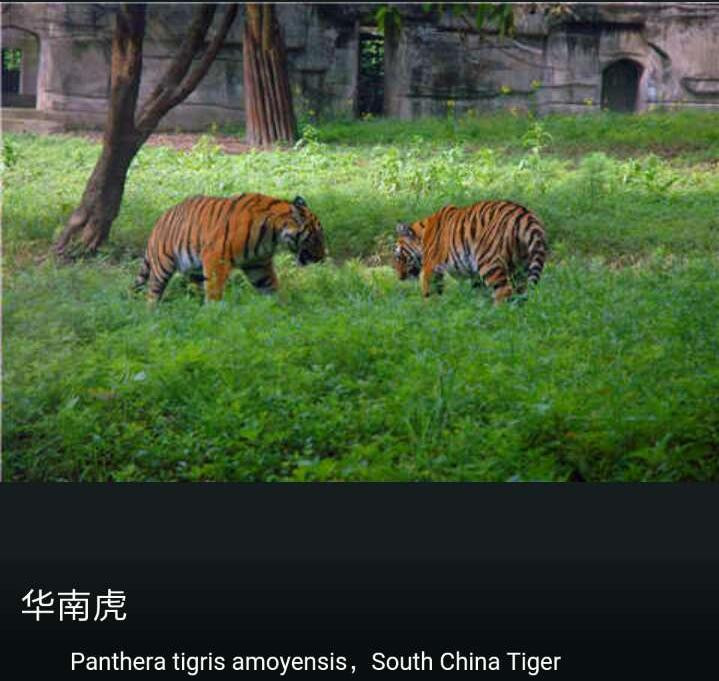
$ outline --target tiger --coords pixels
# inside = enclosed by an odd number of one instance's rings
[[[292,202],[257,193],[243,193],[229,198],[199,195],[190,197],[169,209],[157,220],[149,237],[142,265],[133,287],[138,290],[148,284],[148,302],[154,303],[159,301],[172,275],[178,270],[187,275],[190,280],[204,286],[205,302],[221,300],[227,279],[233,267],[239,267],[258,291],[269,294],[277,290],[278,282],[272,259],[278,246],[283,243],[296,257],[299,266],[323,261],[326,256],[324,231],[318,218],[308,207],[304,199],[298,195]]]
[[[528,284],[534,285],[538,282],[543,269],[547,252],[546,234],[542,224],[536,215],[523,206],[510,201],[498,200],[487,200],[463,207],[448,205],[431,215],[411,224],[397,223],[394,253],[394,267],[400,281],[410,277],[419,277],[423,297],[429,297],[433,286],[442,294],[444,273],[471,278],[473,288],[486,284],[492,287],[494,304],[502,302],[513,294],[510,277],[520,263],[528,267]]]

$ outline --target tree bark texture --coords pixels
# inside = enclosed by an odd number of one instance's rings
[[[246,134],[248,143],[253,146],[268,147],[278,141],[294,142],[296,138],[296,127],[284,43],[276,17],[275,6],[271,4],[246,4],[246,12],[243,45],[243,70],[246,114]]]
[[[211,41],[206,46],[205,41],[217,8],[216,4],[199,5],[182,44],[167,70],[137,115],[136,113],[142,68],[143,45],[146,21],[146,4],[126,4],[118,8],[112,42],[110,99],[100,156],[86,186],[80,204],[71,215],[53,250],[57,256],[67,259],[80,255],[94,253],[107,238],[112,224],[119,212],[129,167],[134,157],[165,114],[189,95],[206,74],[220,49],[239,9],[236,4],[229,5],[220,26]],[[191,68],[199,52],[200,56],[195,67]]]
[[[141,143],[134,125],[134,117],[139,88],[142,65],[142,47],[145,31],[146,5],[126,5],[118,10],[112,42],[110,102],[103,138],[102,152],[86,186],[80,204],[71,215],[64,231],[55,246],[57,255],[68,256],[72,246],[80,245],[83,250],[94,251],[107,237],[111,225],[119,210],[127,170]],[[74,243],[79,237],[79,244]]]

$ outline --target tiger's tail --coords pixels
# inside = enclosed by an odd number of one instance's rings
[[[527,249],[528,284],[532,285],[536,285],[539,280],[543,270],[547,251],[545,232],[538,220],[532,219],[526,226],[523,232],[523,240]]]
[[[146,253],[143,260],[143,263],[137,276],[134,283],[134,290],[137,291],[143,287],[147,282],[149,278],[151,269],[149,259],[147,253]]]

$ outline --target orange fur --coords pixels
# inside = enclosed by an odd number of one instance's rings
[[[195,280],[204,282],[206,300],[221,300],[227,278],[234,266],[240,267],[254,286],[262,292],[275,292],[278,284],[272,261],[276,248],[283,243],[295,254],[299,265],[321,261],[325,256],[324,234],[319,220],[300,197],[291,202],[256,193],[245,193],[230,198],[199,196],[189,198],[171,208],[158,219],[149,238],[143,265],[134,284],[138,289],[148,282],[148,299],[153,302],[160,299],[169,280],[176,269],[187,273]]]
[[[423,296],[429,297],[433,283],[441,293],[443,274],[448,273],[471,277],[476,285],[483,282],[493,287],[495,303],[510,297],[513,292],[509,278],[517,265],[524,264],[528,266],[530,283],[535,284],[541,275],[547,250],[545,231],[539,219],[529,210],[514,202],[493,200],[480,202],[461,208],[451,205],[446,206],[435,213],[410,225],[400,223],[397,228],[398,236],[395,247],[395,268],[400,279],[410,276],[419,276]]]

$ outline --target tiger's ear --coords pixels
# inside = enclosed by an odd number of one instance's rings
[[[305,218],[302,213],[302,208],[307,208],[307,205],[305,201],[302,197],[298,195],[295,198],[292,203],[292,213],[293,217],[299,224],[303,223]]]
[[[412,230],[410,225],[406,223],[399,222],[396,226],[396,234],[399,236],[406,236],[410,237],[415,236]]]

